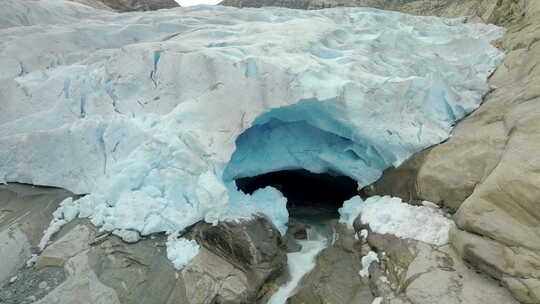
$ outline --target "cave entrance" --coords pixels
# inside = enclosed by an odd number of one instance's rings
[[[342,206],[343,202],[358,194],[357,186],[357,182],[349,177],[332,175],[327,173],[313,173],[303,169],[296,170],[286,170],[268,173],[253,177],[239,178],[235,180],[237,187],[245,193],[250,194],[256,190],[267,186],[271,186],[281,191],[283,195],[288,199],[287,208],[291,217],[299,218],[330,217],[335,218],[339,217],[338,210]]]

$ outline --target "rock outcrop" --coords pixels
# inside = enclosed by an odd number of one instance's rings
[[[32,255],[38,253],[38,245],[42,236],[43,232],[48,226],[52,218],[52,214],[62,200],[72,195],[69,191],[53,188],[34,187],[25,185],[13,184],[15,185],[0,185],[0,282],[4,281],[9,278],[13,277],[18,269],[23,266]]]
[[[331,225],[332,227],[334,240],[329,246],[321,251],[316,258],[316,266],[310,273],[303,278],[298,287],[295,295],[290,298],[287,303],[293,304],[314,303],[342,304],[357,303],[371,303],[374,298],[368,285],[362,281],[358,273],[361,268],[361,260],[362,254],[360,241],[354,237],[354,231],[347,229],[345,226],[334,221]]]
[[[477,272],[466,265],[453,248],[449,245],[436,246],[413,240],[403,240],[391,235],[383,235],[371,232],[367,236],[367,246],[378,253],[379,262],[371,264],[369,268],[369,281],[372,289],[376,295],[384,299],[384,304],[430,304],[434,303],[455,304],[467,304],[471,303],[480,304],[518,304],[511,294],[495,280]]]
[[[264,284],[280,275],[285,268],[286,263],[285,248],[279,233],[270,222],[263,217],[258,217],[252,220],[237,222],[224,222],[215,226],[205,223],[198,223],[186,237],[195,238],[202,248],[202,252],[183,270],[185,280],[191,284],[186,290],[189,298],[198,299],[192,301],[193,304],[200,303],[236,303],[255,303],[259,295],[259,291]],[[200,282],[194,285],[190,282]]]

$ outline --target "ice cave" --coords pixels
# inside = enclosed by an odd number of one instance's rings
[[[504,33],[501,27],[463,22],[458,19],[423,18],[366,8],[350,8],[309,11],[269,8],[260,10],[202,6],[150,12],[144,15],[97,12],[86,7],[45,0],[35,4],[31,22],[54,24],[40,27],[17,27],[17,31],[3,30],[0,51],[0,90],[7,103],[0,113],[0,183],[16,182],[59,187],[85,197],[63,201],[41,243],[43,249],[61,226],[78,217],[90,219],[91,223],[130,242],[162,231],[169,235],[168,255],[179,269],[197,252],[197,244],[176,238],[188,227],[202,221],[213,224],[252,218],[255,213],[265,215],[284,236],[291,210],[285,208],[310,200],[333,204],[334,211],[344,202],[356,202],[354,191],[377,180],[385,168],[398,165],[418,151],[447,139],[455,123],[479,106],[490,87],[485,81],[505,55],[489,43]],[[0,12],[7,28],[21,22],[12,14]],[[12,11],[26,11],[27,3],[8,1]],[[358,210],[361,204],[344,203],[342,210]],[[51,11],[62,10],[63,18],[58,22]]]
[[[313,215],[324,215],[338,217],[338,209],[342,207],[343,202],[358,194],[357,185],[356,181],[346,176],[333,175],[329,173],[312,173],[304,169],[294,169],[292,170],[284,170],[262,174],[257,176],[241,178],[235,180],[237,187],[245,193],[252,194],[255,190],[269,186],[273,187],[279,190],[287,200],[287,208],[291,217],[306,216],[306,211],[313,210]]]

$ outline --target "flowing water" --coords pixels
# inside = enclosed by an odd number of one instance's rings
[[[268,302],[268,304],[284,304],[289,297],[293,296],[299,283],[303,277],[311,271],[316,265],[315,259],[318,253],[327,247],[329,238],[331,231],[325,221],[319,221],[315,220],[311,221],[304,220],[302,221],[308,224],[312,227],[307,230],[307,240],[296,240],[303,248],[298,252],[289,253],[287,256],[288,260],[288,268],[291,277],[289,281],[280,287],[276,293],[272,296]]]

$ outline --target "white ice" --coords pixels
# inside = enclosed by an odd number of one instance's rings
[[[503,54],[489,44],[504,31],[494,25],[464,24],[460,21],[408,15],[365,8],[340,8],[312,11],[271,8],[257,9],[203,6],[139,13],[116,14],[58,0],[25,1],[3,0],[0,19],[0,183],[15,182],[61,187],[86,196],[61,207],[50,233],[74,214],[91,219],[93,223],[130,241],[155,232],[174,233],[198,221],[235,220],[256,213],[266,214],[283,233],[287,219],[286,199],[273,188],[248,196],[237,192],[232,182],[235,178],[284,169],[304,168],[313,172],[329,171],[353,177],[361,187],[375,181],[386,167],[399,164],[414,153],[447,138],[454,123],[479,106],[489,88],[486,79],[503,58]]]
[[[199,253],[200,247],[195,240],[189,240],[182,238],[178,238],[174,235],[170,235],[168,239],[167,244],[167,256],[169,260],[173,263],[174,267],[178,269],[182,269],[186,265]]]
[[[391,234],[404,239],[412,239],[435,245],[443,245],[448,243],[448,235],[449,231],[454,225],[453,221],[449,218],[433,203],[427,204],[429,206],[413,206],[403,202],[400,198],[387,196],[373,196],[363,201],[358,195],[343,203],[343,207],[339,209],[340,215],[340,222],[345,223],[352,228],[352,222],[359,216],[363,224],[368,224],[372,231],[382,234]]]
[[[362,265],[362,269],[358,272],[361,277],[368,277],[369,275],[369,269],[370,265],[374,262],[380,262],[376,253],[372,251],[369,251],[367,255],[363,256],[361,260]]]
[[[376,297],[372,302],[371,304],[382,304],[383,298],[381,297]]]

